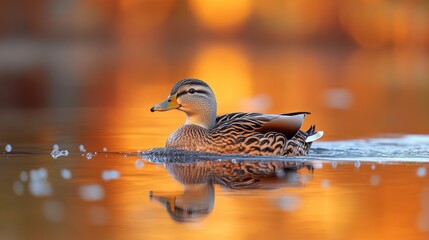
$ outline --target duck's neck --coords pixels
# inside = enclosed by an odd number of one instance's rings
[[[200,126],[209,130],[215,127],[216,125],[216,108],[205,108],[199,110],[198,113],[187,113],[187,119],[185,124],[194,124]]]

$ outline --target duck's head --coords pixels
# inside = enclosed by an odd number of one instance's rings
[[[159,111],[165,111],[175,109],[185,112],[187,115],[187,120],[186,124],[194,124],[209,129],[213,128],[216,123],[216,108],[217,108],[215,96],[208,84],[203,81],[196,79],[183,79],[175,84],[166,100],[152,107],[150,112]]]

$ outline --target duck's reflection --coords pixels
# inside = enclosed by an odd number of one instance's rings
[[[244,159],[236,160],[214,160],[210,159],[206,160],[192,156],[188,157],[175,155],[172,159],[165,155],[161,159],[150,156],[144,156],[147,160],[157,163],[163,163],[168,172],[179,182],[184,185],[184,191],[181,195],[173,194],[157,194],[156,191],[151,191],[150,197],[165,206],[168,213],[175,221],[184,222],[198,221],[203,219],[213,210],[215,196],[214,183],[230,189],[273,189],[289,187],[298,187],[303,185],[303,180],[297,170],[305,167],[311,171],[314,171],[309,162],[295,161],[249,160]]]

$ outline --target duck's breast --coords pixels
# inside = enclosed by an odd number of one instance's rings
[[[207,145],[210,144],[210,138],[208,130],[200,126],[192,124],[185,124],[171,134],[167,140],[166,145],[167,148],[173,148],[194,151],[205,151]]]

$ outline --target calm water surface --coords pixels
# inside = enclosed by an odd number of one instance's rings
[[[429,135],[411,135],[341,141],[324,141],[315,143],[309,156],[298,158],[245,158],[237,156],[196,155],[182,152],[175,153],[153,150],[142,154],[138,151],[163,146],[166,137],[184,117],[180,115],[170,115],[166,119],[154,114],[151,120],[144,117],[104,117],[111,112],[102,109],[64,110],[5,111],[2,125],[0,167],[2,178],[0,182],[0,239],[169,239],[173,238],[204,239],[232,238],[239,239],[271,238],[276,239],[429,239]],[[55,157],[50,154],[57,143],[60,150],[68,150],[68,155]]]

